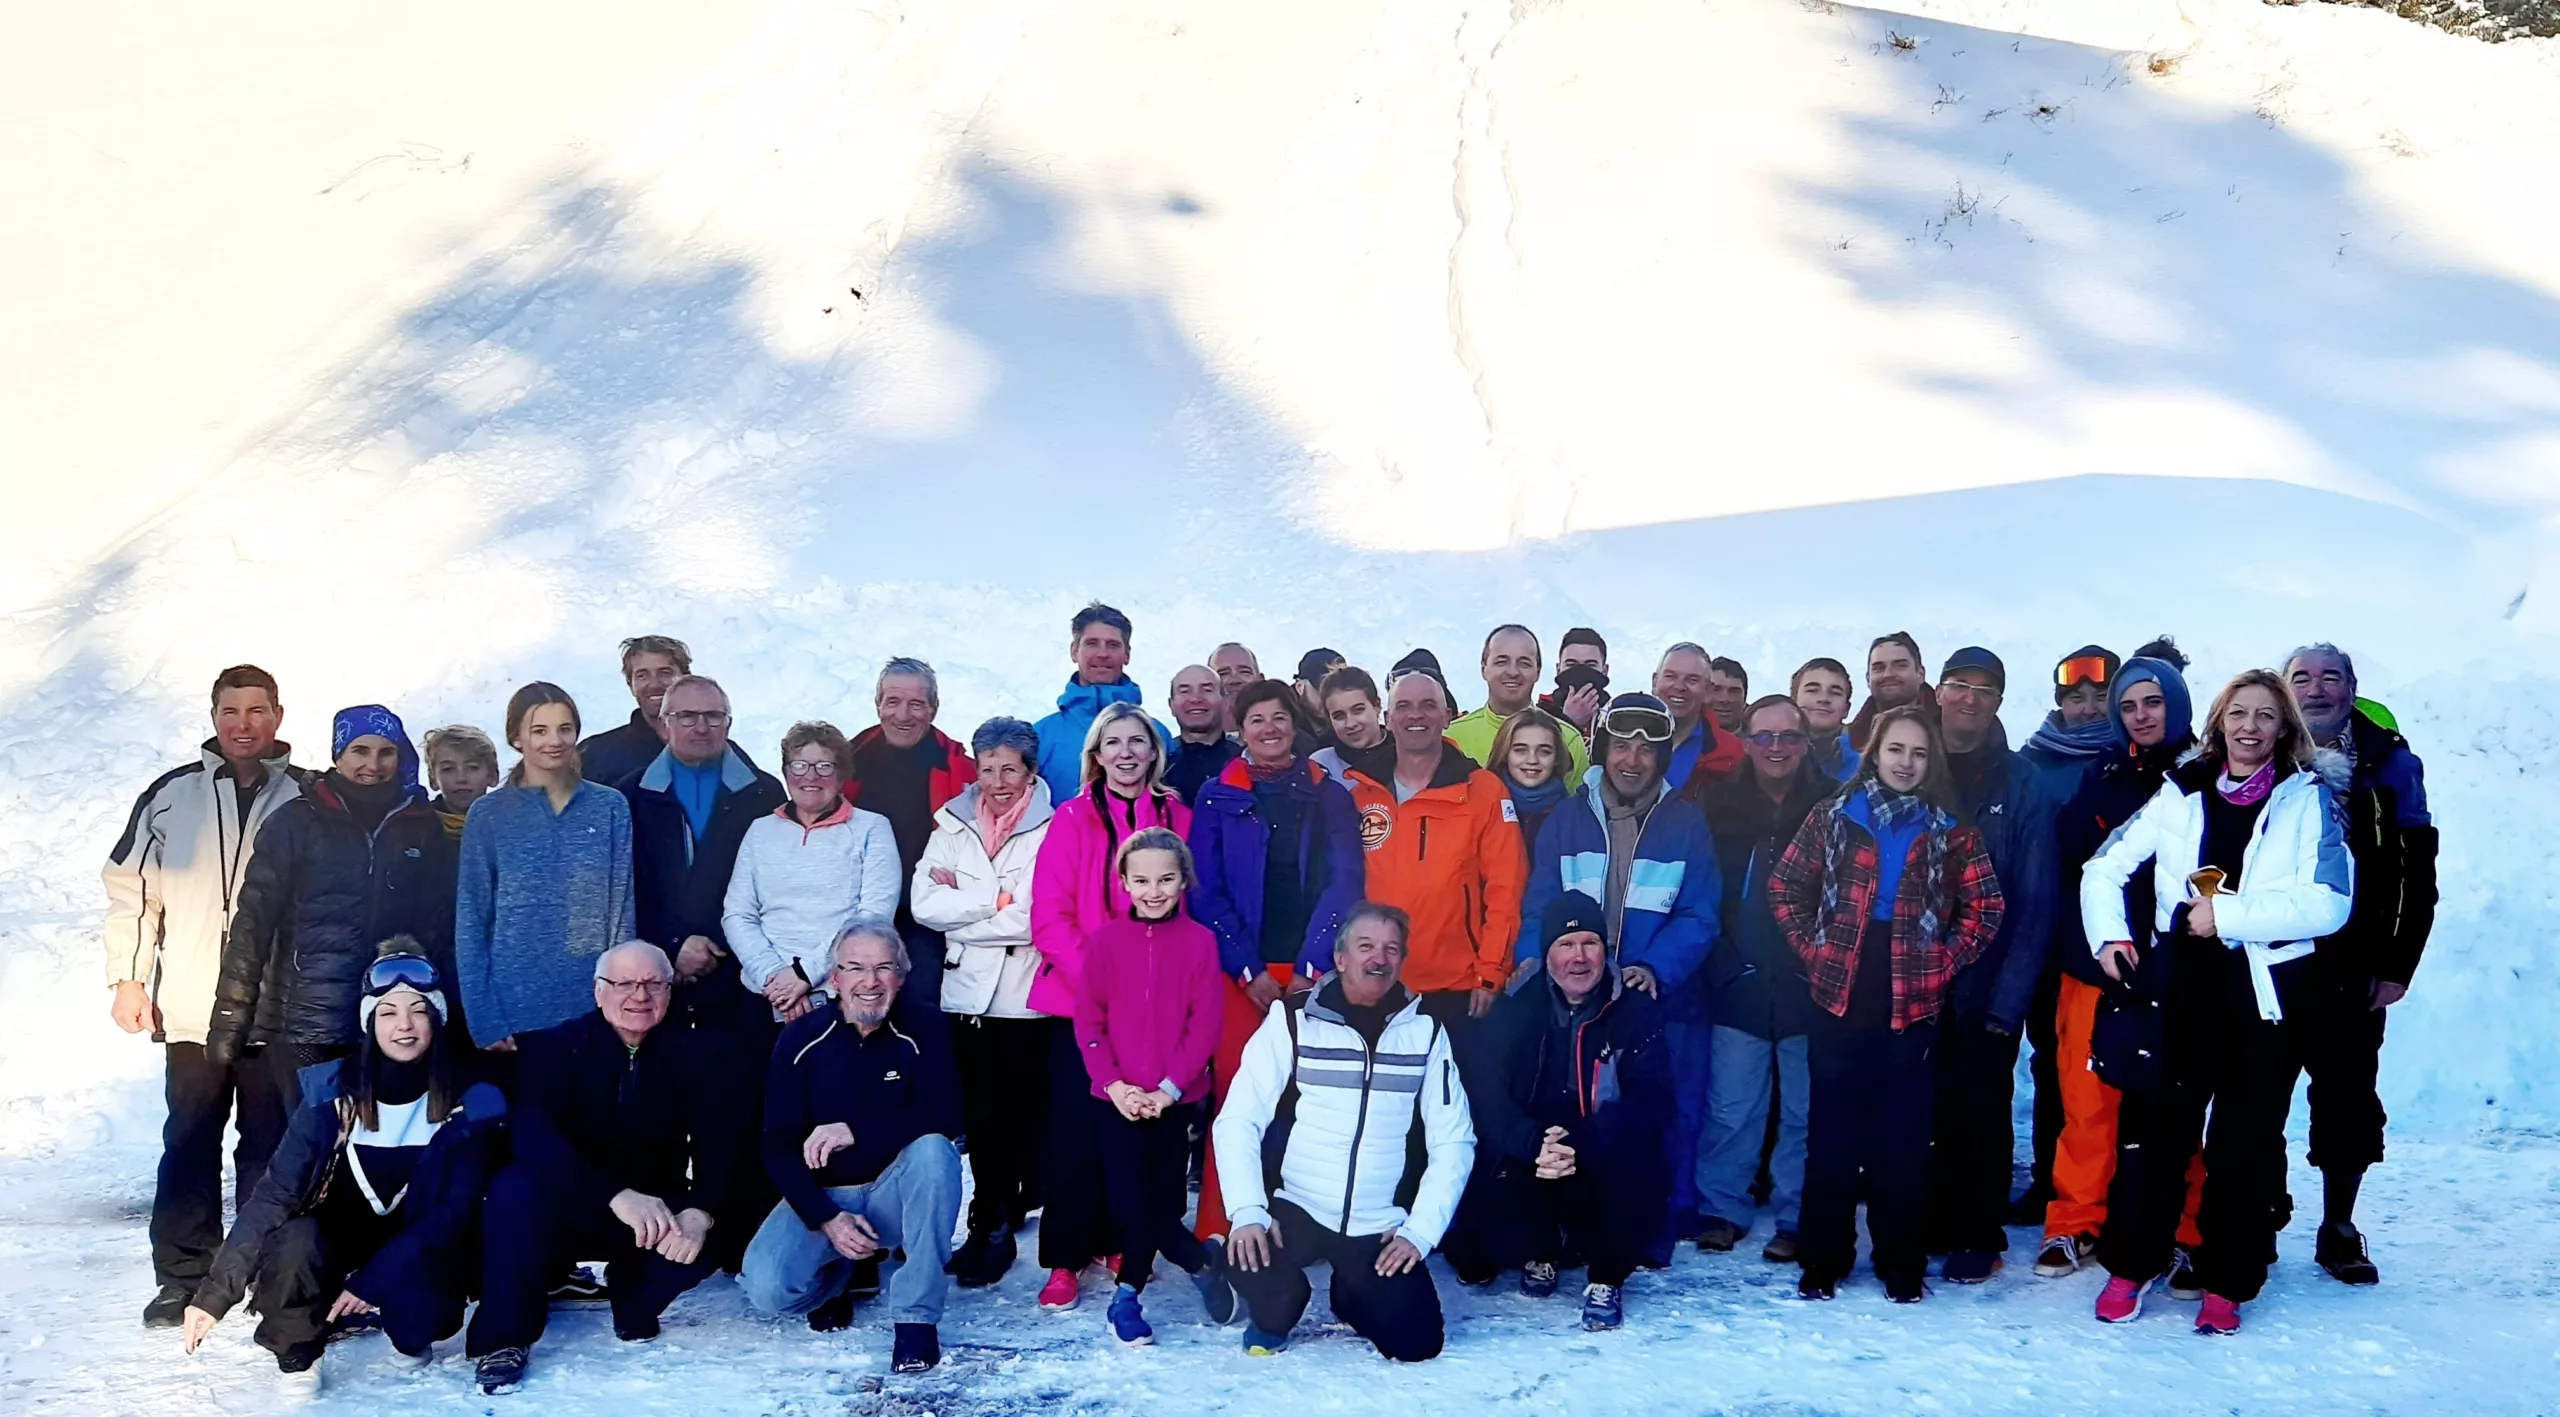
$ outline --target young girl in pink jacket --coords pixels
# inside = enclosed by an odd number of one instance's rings
[[[1181,902],[1196,878],[1191,854],[1179,835],[1159,827],[1130,836],[1117,851],[1116,875],[1130,902],[1129,914],[1104,921],[1084,942],[1081,1002],[1074,1029],[1094,1095],[1108,1102],[1100,1139],[1108,1209],[1119,1234],[1121,1261],[1107,1318],[1118,1341],[1135,1346],[1153,1342],[1139,1301],[1158,1252],[1193,1276],[1213,1324],[1231,1319],[1235,1300],[1225,1277],[1221,1241],[1198,1241],[1183,1222],[1190,1128],[1209,1095],[1209,1068],[1222,1022],[1225,986],[1213,933],[1183,913]]]

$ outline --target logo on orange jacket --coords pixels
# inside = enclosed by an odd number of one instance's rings
[[[1365,851],[1374,851],[1388,839],[1392,831],[1392,811],[1387,805],[1371,804],[1361,808],[1359,815],[1359,834]]]

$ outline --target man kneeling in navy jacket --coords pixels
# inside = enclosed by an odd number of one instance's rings
[[[835,1007],[809,1012],[785,1029],[770,1061],[762,1146],[765,1166],[783,1195],[748,1247],[739,1281],[750,1303],[766,1311],[807,1315],[813,1330],[843,1329],[850,1321],[855,1264],[903,1246],[905,1260],[886,1281],[885,1295],[895,1325],[892,1366],[900,1372],[924,1371],[939,1361],[938,1329],[949,1283],[945,1271],[962,1196],[961,1161],[952,1139],[962,1131],[961,1097],[950,1044],[939,1015],[898,1001],[912,962],[893,925],[880,921],[851,924],[834,941],[830,985]]]

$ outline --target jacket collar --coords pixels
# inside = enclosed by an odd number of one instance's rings
[[[233,776],[230,760],[221,753],[217,739],[208,738],[200,746],[200,752],[205,768],[212,777],[221,778]],[[273,744],[270,755],[259,760],[270,778],[291,772],[291,745],[280,738]]]
[[[981,787],[973,782],[953,796],[936,815],[957,829],[975,833],[977,809],[981,794]],[[1055,808],[1046,781],[1035,777],[1032,784],[1032,799],[1011,834],[1017,838],[1049,822],[1054,814]]]
[[[1441,746],[1442,750],[1431,779],[1417,794],[1438,792],[1454,786],[1464,786],[1479,768],[1475,761],[1444,736]],[[1377,757],[1375,774],[1355,766],[1351,771],[1392,794],[1394,786],[1395,759],[1391,737],[1380,745],[1390,750]]]
[[[723,793],[737,793],[753,786],[757,778],[757,768],[733,742],[725,750],[720,769],[720,783]],[[662,748],[638,780],[637,785],[641,790],[660,793],[671,792],[675,765],[671,748]]]
[[[1315,991],[1306,996],[1302,1009],[1303,1017],[1347,1027],[1350,1023],[1342,1011],[1343,1004],[1339,970],[1327,976]],[[1422,1002],[1399,982],[1392,985],[1385,1001],[1394,1005],[1388,1021],[1390,1026],[1419,1011]]]
[[[805,835],[826,828],[843,825],[849,822],[855,809],[850,799],[841,796],[836,807],[815,823],[802,826],[786,793],[786,800],[771,814],[803,830]]]
[[[1056,702],[1058,710],[1065,713],[1081,713],[1098,714],[1103,707],[1115,703],[1142,704],[1142,688],[1123,674],[1116,682],[1103,685],[1087,685],[1071,674]]]

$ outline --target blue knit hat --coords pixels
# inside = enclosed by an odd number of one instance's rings
[[[406,786],[417,787],[420,780],[419,757],[401,719],[384,705],[368,704],[341,709],[333,718],[330,758],[335,761],[355,739],[364,736],[379,736],[391,741],[398,748],[400,781]]]
[[[2109,718],[2122,729],[2122,698],[2129,689],[2138,683],[2153,682],[2160,686],[2167,712],[2168,736],[2164,741],[2175,744],[2193,738],[2193,705],[2187,684],[2179,670],[2167,661],[2145,657],[2136,657],[2124,663],[2109,690]]]

